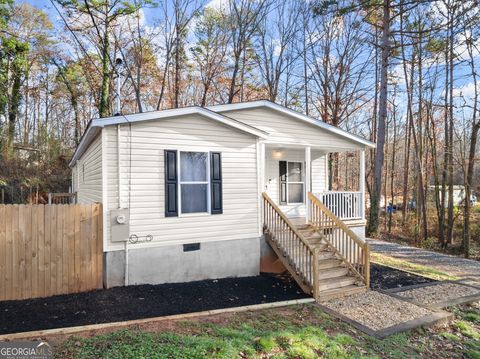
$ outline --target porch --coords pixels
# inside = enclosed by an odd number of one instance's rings
[[[306,293],[312,294],[316,300],[338,297],[366,291],[369,287],[369,248],[365,241],[365,148],[349,148],[333,149],[344,153],[356,151],[358,159],[356,165],[346,169],[346,176],[356,175],[355,188],[331,191],[329,164],[332,149],[307,146],[286,146],[275,144],[261,145],[259,163],[261,167],[258,171],[262,177],[259,182],[261,184],[263,217],[261,221],[266,240],[280,261]],[[339,189],[338,182],[335,187]]]
[[[309,191],[336,216],[348,226],[359,227],[365,227],[365,149],[344,148],[338,149],[303,146],[298,146],[274,144],[260,144],[260,181],[261,185],[260,192],[266,192],[283,213],[296,225],[311,223],[311,214],[308,204],[308,195]],[[332,153],[350,153],[356,156],[356,163],[352,163],[344,169],[351,178],[355,177],[349,187],[341,190],[332,190],[331,177],[329,162]],[[364,238],[364,234],[359,236]]]

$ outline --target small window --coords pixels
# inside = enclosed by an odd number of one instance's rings
[[[288,199],[288,203],[304,203],[304,179],[303,162],[288,162],[287,167],[287,185]]]
[[[180,168],[180,213],[196,213],[209,212],[209,198],[208,153],[204,152],[180,152],[179,166]]]

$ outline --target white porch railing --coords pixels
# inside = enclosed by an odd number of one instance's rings
[[[362,192],[353,192],[327,191],[325,192],[315,193],[314,195],[336,216],[342,220],[363,219],[363,209]]]

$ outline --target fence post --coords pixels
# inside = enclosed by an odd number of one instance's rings
[[[368,243],[365,243],[364,256],[365,256],[364,260],[365,274],[365,284],[368,290],[370,287],[370,248]]]
[[[314,248],[313,253],[313,264],[312,268],[313,274],[312,279],[313,277],[313,296],[316,301],[318,301],[320,293],[319,288],[318,258],[319,260],[318,253],[318,248]]]
[[[52,193],[48,193],[48,203],[49,205],[52,204]]]

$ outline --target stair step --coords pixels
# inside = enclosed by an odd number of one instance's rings
[[[320,299],[319,297],[320,302],[325,301],[332,299],[339,298],[355,294],[362,293],[367,291],[367,288],[364,286],[350,285],[344,287],[326,290],[320,292]]]
[[[334,258],[330,259],[328,259],[320,260],[318,264],[318,269],[320,270],[338,267],[343,265],[341,260]]]
[[[332,259],[336,259],[336,257],[334,253],[330,251],[325,250],[321,252],[320,252],[318,257],[320,261]]]
[[[349,272],[347,268],[345,267],[333,267],[335,268],[323,269],[319,271],[319,276],[320,280],[332,278],[342,277],[347,276],[348,272]]]
[[[355,277],[351,276],[345,276],[341,277],[338,277],[320,280],[319,287],[321,292],[327,290],[344,287],[351,285],[353,285],[357,280]]]
[[[297,230],[302,231],[304,231],[313,230],[313,226],[310,224],[304,223],[306,224],[300,224],[295,226]]]
[[[317,234],[314,234],[310,235],[304,235],[304,238],[308,240],[320,240],[323,238],[319,235]]]

